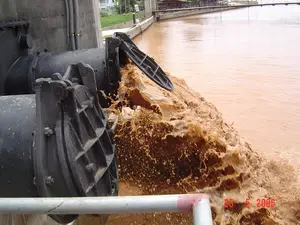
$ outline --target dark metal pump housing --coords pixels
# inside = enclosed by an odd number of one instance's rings
[[[28,31],[29,23],[25,21],[0,22],[0,96],[0,169],[0,197],[74,197],[97,196],[112,196],[118,194],[118,172],[116,148],[113,139],[113,134],[118,119],[108,120],[110,98],[117,98],[116,94],[120,79],[120,67],[130,59],[154,82],[163,88],[173,90],[173,84],[152,58],[141,52],[125,33],[116,33],[112,38],[106,38],[105,48],[101,48],[53,53],[35,51]],[[60,223],[68,223],[74,220],[79,215],[50,215],[53,219]]]
[[[76,68],[82,78],[83,86],[69,81],[73,74],[68,71],[62,78],[59,74],[54,74],[53,78],[41,78],[37,80],[36,103],[36,124],[35,137],[33,149],[35,176],[35,181],[39,195],[48,197],[55,196],[104,196],[117,195],[118,188],[117,165],[115,154],[115,146],[112,141],[111,131],[111,127],[115,127],[117,120],[113,121],[114,125],[109,126],[104,110],[100,106],[98,98],[95,77],[92,67],[79,62],[76,66]],[[64,222],[73,216],[56,216],[57,220]]]
[[[1,80],[0,93],[5,96],[0,96],[0,184],[0,197],[73,197],[96,196],[110,196],[118,194],[118,179],[116,154],[112,136],[116,121],[108,121],[107,110],[102,109],[110,104],[104,95],[116,92],[120,75],[120,70],[118,58],[118,49],[111,45],[107,45],[103,48],[53,53],[46,52],[40,53],[31,49],[30,36],[27,32],[30,23],[24,21],[0,22],[0,76]],[[68,223],[74,220],[78,215],[50,215],[55,221],[62,223]]]
[[[90,66],[83,63],[79,63],[71,68],[62,76],[58,73],[49,78],[41,78],[37,80],[36,95],[18,95],[4,96],[0,98],[1,107],[0,114],[1,122],[0,133],[2,144],[0,149],[1,181],[0,191],[1,197],[41,197],[108,196],[117,195],[118,191],[117,163],[112,134],[117,121],[108,121],[106,113],[99,104],[94,72]],[[78,215],[52,215],[51,217],[61,223],[72,222]],[[82,76],[83,85],[71,82],[69,78]],[[75,71],[79,73],[74,75]]]

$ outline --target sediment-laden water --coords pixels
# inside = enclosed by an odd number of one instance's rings
[[[145,76],[136,66],[129,64],[122,69],[122,80],[119,91],[120,99],[111,107],[119,117],[119,122],[115,138],[118,148],[119,169],[122,195],[153,194],[167,194],[205,192],[210,195],[214,220],[216,224],[295,224],[299,221],[300,209],[300,202],[299,197],[300,192],[299,183],[296,179],[297,175],[291,165],[268,160],[260,156],[238,133],[232,126],[224,122],[221,114],[213,104],[207,101],[198,93],[190,89],[183,80],[169,75],[175,87],[174,91],[170,92],[159,87]],[[110,216],[108,225],[122,222],[122,224],[191,224],[191,215],[175,214],[154,214],[156,215]],[[225,199],[231,199],[233,207],[224,207]],[[273,201],[263,207],[258,201]]]
[[[155,59],[163,69],[178,77],[184,78],[189,87],[198,92],[216,106],[222,114],[225,121],[235,127],[243,137],[251,143],[251,147],[270,159],[279,157],[287,160],[300,170],[300,78],[300,43],[300,6],[294,6],[283,6],[255,7],[208,14],[185,17],[164,21],[154,24],[144,33],[134,40],[138,47]]]
[[[184,193],[196,192],[200,190],[210,194],[215,224],[300,224],[300,195],[299,191],[300,145],[300,94],[299,66],[300,58],[300,9],[297,5],[283,7],[259,7],[174,19],[155,24],[146,32],[135,39],[135,43],[143,50],[154,58],[164,69],[172,74],[171,78],[175,85],[175,92],[168,92],[157,87],[131,64],[121,70],[123,75],[120,91],[121,100],[114,105],[120,120],[116,137],[120,165],[121,195]],[[153,215],[134,215],[110,216],[109,224],[161,224],[191,224],[191,216],[180,214],[157,214]],[[233,207],[224,208],[224,203],[232,199]]]

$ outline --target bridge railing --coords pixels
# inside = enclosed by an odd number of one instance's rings
[[[214,6],[224,6],[228,5],[228,3],[227,1],[219,2],[201,2],[197,3],[187,2],[177,2],[167,1],[163,1],[159,3],[158,4],[158,10],[176,9],[189,8],[205,7]]]
[[[298,2],[284,2],[270,3],[266,3],[260,4],[256,2],[258,1],[248,0],[250,1],[236,2],[226,3],[222,3],[208,4],[200,6],[190,5],[190,7],[185,5],[181,7],[171,8],[173,7],[168,7],[168,5],[166,5],[160,9],[153,11],[153,14],[161,12],[165,13],[170,12],[184,11],[195,10],[209,9],[228,8],[240,8],[245,7],[262,6],[266,6],[285,5],[300,5],[300,1]]]

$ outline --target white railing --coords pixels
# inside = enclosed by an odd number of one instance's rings
[[[0,198],[0,213],[11,214],[109,214],[132,213],[144,213],[167,212],[193,212],[194,225],[212,225],[213,223],[209,199],[208,195],[202,194],[187,194],[185,195],[164,195],[142,196],[107,197],[98,197],[54,198]]]

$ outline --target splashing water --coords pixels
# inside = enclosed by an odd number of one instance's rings
[[[234,128],[223,121],[221,114],[214,105],[208,102],[197,93],[188,88],[184,81],[168,74],[175,87],[174,91],[170,92],[159,87],[150,80],[133,64],[129,63],[121,69],[122,77],[119,90],[119,100],[114,103],[111,108],[119,118],[115,137],[118,154],[121,195],[156,194],[170,194],[204,192],[210,194],[214,224],[297,224],[300,219],[299,183],[293,167],[282,162],[267,161],[252,150],[249,144],[242,139]],[[107,224],[191,224],[191,215],[163,213],[151,215],[147,214],[110,216]],[[258,203],[262,199],[271,199],[275,204],[262,207]],[[227,205],[227,200],[231,201],[232,205]]]

